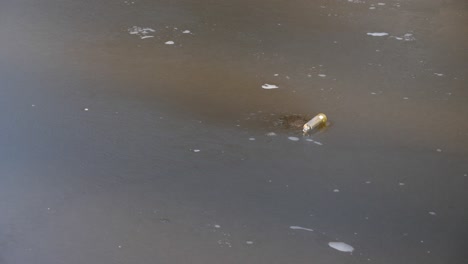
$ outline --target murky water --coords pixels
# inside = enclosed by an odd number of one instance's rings
[[[466,1],[411,0],[407,1],[149,1],[3,0],[0,9],[0,263],[423,263],[467,263],[468,225],[467,197],[468,177],[468,51],[468,6]],[[312,116],[322,111],[327,114],[331,125],[308,138],[299,131],[274,125],[284,115]]]

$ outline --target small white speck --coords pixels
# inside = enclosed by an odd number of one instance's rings
[[[37,105],[33,104],[30,106],[34,107]]]
[[[51,208],[47,208],[47,210],[51,210]]]
[[[431,211],[427,213],[430,213],[428,214],[435,216],[437,214],[435,212]]]
[[[256,139],[252,137],[248,139],[251,141],[255,141]]]
[[[274,74],[274,76],[279,76],[279,74]]]
[[[383,6],[387,4],[384,3],[378,3],[378,5]]]
[[[430,254],[431,252],[432,251],[427,251],[427,254]]]
[[[255,243],[252,241],[246,241],[246,244],[251,245]]]
[[[185,30],[181,33],[185,34],[189,34],[192,32],[189,30]]]
[[[373,6],[372,6],[368,8],[371,10],[373,10],[377,8]]]
[[[404,100],[408,100],[410,98],[406,97],[403,97]]]
[[[437,152],[442,152],[442,149],[438,149],[440,148],[436,149]]]
[[[338,189],[335,189],[332,191],[336,193],[339,192],[341,191]]]
[[[270,132],[265,135],[269,136],[276,136],[277,134],[273,132]]]
[[[89,111],[89,109],[88,108],[84,108],[84,111]]]
[[[424,243],[424,240],[421,240],[420,243]]]
[[[441,73],[434,73],[435,75],[441,77],[445,75]]]
[[[406,183],[400,182],[399,181],[399,186],[404,186],[405,184]]]
[[[217,224],[215,224],[214,227],[218,229],[222,227],[221,226]]]
[[[193,152],[197,153],[201,151],[199,149],[195,149],[194,148]]]
[[[139,37],[142,39],[152,38],[155,36],[146,35],[144,36]]]
[[[122,248],[122,246],[120,245],[118,245],[118,248]]]
[[[468,177],[468,173],[467,175],[465,172],[464,177]]]
[[[176,43],[173,41],[168,41],[164,43],[167,45],[172,45]]]
[[[371,181],[367,181],[364,183],[368,184],[371,184]]]
[[[312,142],[317,145],[324,145],[320,142],[316,141]]]
[[[299,141],[299,138],[297,137],[288,137],[289,140],[294,141]]]
[[[323,78],[327,76],[324,74],[318,74],[318,76]]]

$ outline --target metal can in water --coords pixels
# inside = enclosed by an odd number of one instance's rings
[[[310,132],[311,131],[315,128],[319,127],[326,124],[327,122],[327,118],[325,114],[321,113],[320,113],[307,122],[303,127],[303,132],[306,133]]]

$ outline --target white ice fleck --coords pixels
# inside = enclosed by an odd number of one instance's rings
[[[408,100],[410,98],[406,97],[403,97],[404,100]]]
[[[252,241],[246,241],[246,244],[251,245],[255,243]]]
[[[279,76],[279,74],[274,74],[274,76]]]
[[[373,33],[367,33],[367,35],[372,36],[380,37],[382,36],[386,36],[389,34],[385,32],[375,32]]]
[[[335,249],[342,252],[353,252],[354,250],[354,248],[350,245],[343,242],[329,242],[328,245],[334,249]]]
[[[318,74],[318,76],[323,78],[327,76],[324,74]]]
[[[89,109],[88,108],[84,108],[84,111],[89,111]]]
[[[256,139],[252,137],[248,139],[250,140],[248,141],[255,141]]]
[[[293,230],[301,230],[313,232],[313,229],[303,227],[297,226],[290,226],[289,228]]]
[[[122,248],[122,246],[120,245],[118,245],[118,248]]]
[[[442,73],[434,73],[435,75],[441,77],[445,75]]]
[[[189,30],[185,30],[181,33],[186,34],[191,34],[191,31]]]
[[[34,107],[37,105],[33,104],[30,106]]]
[[[221,226],[217,224],[215,224],[214,227],[218,229],[222,227]]]
[[[338,189],[335,189],[332,191],[336,193],[339,192],[341,191]]]
[[[268,84],[263,84],[262,87],[264,89],[275,89],[280,88],[276,85]]]
[[[435,216],[437,214],[435,212],[431,211],[427,213],[430,213],[428,214]]]
[[[288,137],[289,140],[294,141],[299,141],[299,138],[297,137]]]
[[[147,35],[146,36],[142,36],[139,38],[144,39],[148,38],[152,38],[155,36]]]
[[[276,136],[276,133],[273,132],[269,132],[265,135],[270,136]]]
[[[176,43],[173,41],[166,41],[165,44],[168,45],[173,45]]]
[[[194,148],[193,152],[197,153],[201,151],[199,149],[195,149]]]

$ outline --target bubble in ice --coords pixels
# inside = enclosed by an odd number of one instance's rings
[[[343,242],[329,242],[328,245],[332,248],[342,252],[353,252],[354,250],[354,248],[350,245]]]
[[[306,231],[313,232],[313,229],[303,227],[299,226],[290,226],[289,228],[293,230],[302,230]]]
[[[384,32],[371,32],[367,33],[367,35],[376,37],[380,37],[389,35],[388,33]]]
[[[275,89],[280,88],[276,85],[270,84],[263,84],[262,87],[264,89]]]
[[[294,141],[299,141],[299,138],[297,137],[288,137],[289,140]]]
[[[166,41],[165,44],[168,45],[173,45],[176,43],[173,41]]]

